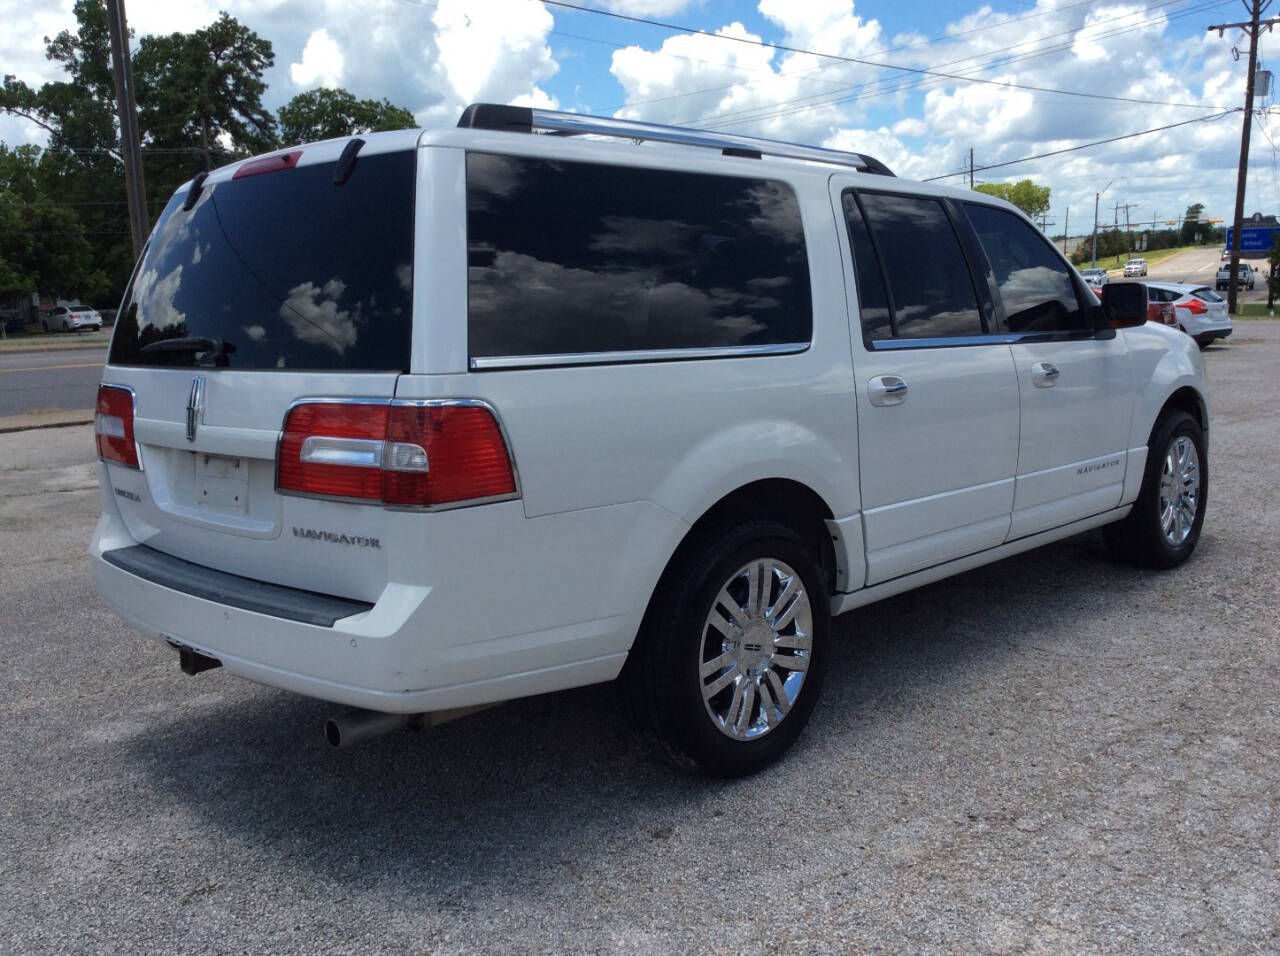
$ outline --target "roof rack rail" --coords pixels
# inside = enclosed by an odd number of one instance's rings
[[[458,127],[526,133],[542,130],[561,135],[596,135],[718,149],[731,156],[758,158],[764,155],[850,167],[862,172],[888,176],[895,176],[882,162],[866,154],[841,151],[761,138],[659,124],[524,107],[478,103],[466,107],[458,122]]]

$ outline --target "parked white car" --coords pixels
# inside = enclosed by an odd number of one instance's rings
[[[1146,276],[1148,271],[1147,263],[1144,258],[1134,258],[1127,261],[1123,270],[1123,276],[1127,278],[1132,277]]]
[[[1205,514],[1209,408],[1200,354],[1178,330],[1149,324],[1136,287],[1105,287],[1100,307],[1062,254],[1013,206],[982,194],[897,179],[871,156],[530,108],[474,106],[455,129],[393,132],[303,146],[227,166],[181,187],[163,211],[124,298],[99,393],[96,421],[103,513],[91,542],[100,596],[141,631],[173,645],[188,673],[219,666],[248,679],[357,708],[328,722],[329,740],[340,745],[407,723],[433,723],[494,702],[617,678],[641,729],[675,762],[730,776],[757,770],[784,753],[810,719],[828,666],[829,616],[1096,527],[1121,558],[1167,569],[1192,555]]]
[[[1178,327],[1193,338],[1202,349],[1208,347],[1214,340],[1226,338],[1232,334],[1233,328],[1226,301],[1212,289],[1207,286],[1154,282],[1148,282],[1149,295],[1152,301],[1171,303],[1175,309]]]
[[[1080,275],[1091,287],[1100,288],[1108,283],[1109,279],[1108,273],[1106,269],[1098,268],[1088,268],[1080,271]]]
[[[89,307],[77,304],[55,307],[41,323],[46,331],[65,332],[89,330],[96,331],[102,329],[103,321],[99,312]]]

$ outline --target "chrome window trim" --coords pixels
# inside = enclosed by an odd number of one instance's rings
[[[470,358],[470,369],[476,371],[527,368],[627,364],[714,359],[796,354],[809,350],[811,342],[797,342],[762,345],[596,352],[474,357]]]
[[[1031,342],[1077,341],[1096,338],[1096,332],[1088,328],[1074,331],[1050,332],[995,333],[986,335],[922,338],[900,338],[872,340],[871,351],[888,351],[909,349],[959,347],[1006,344],[1010,345]]]
[[[482,399],[393,399],[366,397],[335,397],[309,396],[293,400],[286,409],[277,437],[273,479],[274,493],[284,497],[310,498],[319,500],[380,507],[388,511],[419,513],[433,513],[499,502],[522,499],[522,486],[514,449],[502,417],[491,403]],[[284,433],[284,425],[293,409],[305,404],[359,404],[410,407],[436,407],[451,406],[484,408],[493,416],[506,447],[515,489],[513,493],[426,506],[388,505],[380,501],[284,490],[278,484],[280,454]]]

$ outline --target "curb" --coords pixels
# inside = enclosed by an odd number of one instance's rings
[[[93,418],[90,419],[41,423],[27,425],[5,426],[0,427],[0,434],[8,434],[33,430],[68,427],[93,424]]]
[[[12,348],[5,348],[0,345],[0,357],[8,355],[56,352],[97,351],[106,349],[109,343],[95,343],[91,344],[64,346],[36,346]]]

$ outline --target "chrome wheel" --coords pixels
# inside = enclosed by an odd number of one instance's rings
[[[1162,465],[1159,490],[1159,514],[1162,533],[1169,544],[1175,547],[1181,546],[1191,533],[1198,511],[1200,500],[1201,477],[1199,456],[1193,441],[1187,435],[1180,435],[1168,446]]]
[[[718,592],[705,622],[701,642],[700,672],[705,709],[718,729],[733,740],[751,740],[769,733],[783,721],[798,698],[804,684],[813,649],[813,617],[810,598],[797,571],[777,559],[765,558],[750,562],[734,573]]]

